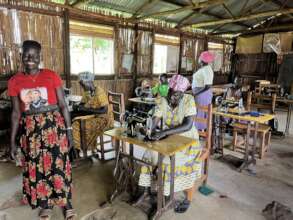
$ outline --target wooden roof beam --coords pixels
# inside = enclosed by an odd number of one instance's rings
[[[215,18],[218,19],[224,19],[223,17],[207,12],[193,11],[195,12],[193,12],[184,18],[180,21],[178,23],[176,27],[179,28],[180,28],[185,25],[183,23],[189,22],[187,21],[190,20],[193,16],[197,14],[202,15],[210,16]],[[247,28],[251,27],[250,26],[243,23],[237,22],[234,23],[236,24]]]
[[[231,18],[235,18],[235,17],[231,11],[227,6],[226,4],[222,4],[222,5],[226,11],[231,17]]]
[[[275,10],[258,13],[233,18],[218,20],[209,21],[192,24],[186,24],[182,25],[182,27],[191,26],[195,28],[218,25],[222,24],[239,22],[244,21],[255,19],[263,17],[267,17],[275,15],[284,15],[288,14],[293,13],[293,8],[287,8],[289,9]]]
[[[154,4],[158,2],[160,0],[149,0],[141,6],[134,14],[132,17],[132,18],[136,18],[139,14],[145,11],[145,9],[149,7],[149,6]]]
[[[137,16],[138,21],[139,20],[148,18],[158,16],[168,15],[182,12],[187,10],[191,10],[204,8],[216,5],[222,4],[226,1],[224,0],[211,0],[204,2],[200,2],[193,5],[189,5],[181,7],[177,9],[170,10],[161,12],[157,12],[145,15]],[[170,3],[172,4],[171,1]]]
[[[283,3],[278,0],[270,0],[273,4],[280,7],[280,9],[286,8],[286,7],[288,0],[287,0]],[[286,16],[292,19],[293,17],[291,14],[287,14]]]
[[[228,31],[222,32],[210,33],[213,35],[217,35],[234,34],[243,34],[241,35],[247,34],[264,33],[274,32],[287,31],[292,31],[293,29],[293,24],[287,24],[285,25],[280,25],[267,28],[261,28],[249,30],[233,31]]]
[[[70,4],[71,7],[75,7],[81,5],[81,4],[85,4],[87,2],[84,0],[77,0]]]
[[[213,14],[209,12],[203,12],[202,9],[198,10],[195,10],[194,8],[193,12],[192,12],[179,21],[176,27],[176,28],[180,28],[182,24],[190,20],[193,16],[197,14],[201,15],[205,15],[213,17],[219,19],[223,19],[223,17]],[[186,5],[175,2],[171,2],[166,0],[162,0],[162,1],[179,6],[181,7],[186,6]],[[247,28],[251,26],[238,22],[235,23],[240,26],[247,27]],[[206,9],[208,8],[203,8]]]

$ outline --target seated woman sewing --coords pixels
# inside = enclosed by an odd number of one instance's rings
[[[81,104],[73,108],[75,115],[82,115],[73,118],[73,123],[72,125],[73,129],[74,145],[78,151],[81,149],[81,144],[80,121],[84,119],[85,125],[85,143],[87,147],[93,151],[97,148],[97,137],[102,134],[105,130],[113,127],[114,120],[113,115],[109,108],[108,109],[109,104],[107,96],[104,90],[99,87],[94,85],[94,74],[87,72],[83,72],[79,74],[80,84],[84,91],[82,99]]]
[[[196,108],[193,96],[188,94],[184,94],[184,93],[190,85],[188,79],[180,75],[174,75],[169,81],[169,91],[167,97],[162,97],[162,101],[156,106],[155,112],[153,118],[153,124],[150,139],[155,140],[159,140],[169,135],[178,134],[198,140],[200,139],[196,128],[193,122],[193,118],[196,114]],[[194,181],[201,176],[201,163],[198,158],[201,152],[201,148],[199,144],[195,146],[191,146],[175,154],[175,182],[174,191],[176,192],[185,190],[193,187]],[[142,166],[139,181],[140,190],[144,186],[145,192],[149,191],[152,179],[151,176],[151,168],[147,166]],[[163,167],[165,175],[164,182],[164,195],[169,197],[170,189],[170,157],[165,157],[163,161]],[[156,152],[146,151],[143,157],[144,160],[155,165],[157,164],[158,156]],[[186,197],[184,200],[178,203],[175,208],[175,212],[183,213],[187,210],[191,202]],[[163,122],[163,130],[159,131],[155,130],[158,124],[162,120]]]

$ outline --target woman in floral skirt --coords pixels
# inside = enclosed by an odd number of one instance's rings
[[[11,96],[13,108],[12,115],[11,140],[11,156],[15,158],[18,144],[20,146],[21,156],[21,164],[23,168],[23,186],[24,202],[30,205],[33,209],[40,208],[39,216],[41,220],[46,220],[50,218],[52,208],[56,205],[62,207],[64,211],[64,216],[66,220],[73,220],[75,215],[72,205],[72,183],[71,166],[69,158],[69,151],[72,146],[72,130],[70,116],[64,98],[61,79],[56,73],[50,70],[39,68],[40,60],[41,45],[37,42],[28,40],[23,42],[23,50],[22,59],[24,71],[16,73],[8,82],[8,94]]]

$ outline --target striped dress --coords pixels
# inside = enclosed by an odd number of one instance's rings
[[[181,191],[192,187],[196,179],[201,177],[201,170],[202,164],[199,158],[202,149],[199,142],[199,136],[196,127],[193,125],[189,131],[179,134],[184,136],[196,139],[198,144],[193,146],[188,147],[187,149],[176,153],[175,158],[175,192]],[[163,119],[164,127],[165,129],[178,126],[183,122],[184,118],[188,116],[192,116],[196,115],[196,108],[193,96],[186,94],[185,93],[179,104],[175,109],[172,109],[165,98],[161,98],[161,102],[157,105],[155,111],[154,116],[158,117]],[[170,158],[166,156],[163,160],[164,184],[164,195],[168,196],[170,193],[170,181],[171,173]],[[149,166],[142,166],[140,175],[139,180],[139,185],[145,187],[150,187],[152,179],[151,172],[152,168]],[[157,152],[146,151],[144,154],[143,159],[148,162],[156,165],[158,158]]]

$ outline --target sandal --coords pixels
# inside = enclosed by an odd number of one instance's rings
[[[174,211],[177,213],[182,213],[186,212],[190,205],[190,201],[186,199],[184,199],[184,200],[180,202],[176,202],[175,205]]]
[[[74,220],[74,217],[76,217],[76,213],[75,213],[74,209],[68,209],[64,211],[65,220]]]
[[[52,213],[52,209],[41,209],[39,213],[40,220],[50,220],[51,215]]]

